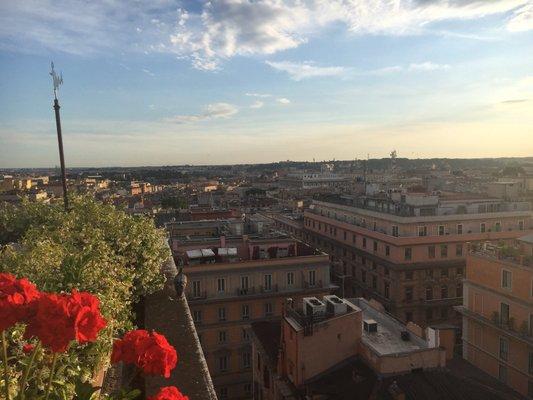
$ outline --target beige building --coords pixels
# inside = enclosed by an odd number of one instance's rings
[[[329,256],[315,251],[304,244],[284,235],[266,233],[258,235],[225,236],[213,237],[213,231],[209,231],[207,236],[171,237],[172,249],[178,265],[182,265],[188,280],[186,294],[219,399],[247,399],[252,397],[252,357],[250,337],[250,323],[280,318],[283,300],[287,297],[298,299],[308,296],[320,296],[328,294],[336,288],[330,284]]]
[[[522,394],[533,399],[533,234],[519,239],[516,247],[484,245],[473,247],[467,258],[466,277],[464,284],[464,305],[458,308],[463,316],[463,355],[465,359]]]
[[[333,269],[336,282],[342,287],[344,296],[361,296],[375,299],[384,304],[385,308],[403,321],[412,321],[422,326],[444,321],[460,325],[460,319],[452,307],[462,304],[462,283],[464,274],[467,242],[511,242],[520,236],[532,231],[533,223],[529,202],[509,202],[497,199],[450,198],[421,194],[405,194],[393,193],[389,198],[352,197],[346,196],[331,198],[327,201],[314,201],[310,209],[304,213],[302,239],[330,254],[334,258]],[[285,224],[286,229],[295,229],[296,224]]]

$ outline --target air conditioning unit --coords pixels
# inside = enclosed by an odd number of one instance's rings
[[[347,305],[342,299],[335,295],[328,295],[323,297],[323,300],[326,305],[326,309],[329,315],[330,314],[336,315],[345,314],[347,311]]]
[[[363,320],[363,326],[364,330],[368,333],[374,333],[378,331],[378,325],[376,321],[372,319],[367,319]]]
[[[325,315],[326,309],[326,305],[316,297],[307,297],[303,299],[303,307],[305,315],[310,316],[321,316]]]

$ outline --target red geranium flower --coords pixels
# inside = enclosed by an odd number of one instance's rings
[[[189,400],[188,396],[183,395],[176,387],[172,386],[167,386],[169,387],[165,387],[161,388],[159,392],[154,396],[148,398],[147,400]]]
[[[178,357],[174,347],[170,345],[164,336],[154,332],[150,333],[145,330],[137,330],[126,333],[122,340],[116,340],[113,346],[111,361],[115,363],[122,361],[128,364],[133,364],[142,370],[144,374],[151,375],[160,375],[168,378],[172,369],[174,369],[178,361]]]
[[[134,330],[126,333],[121,340],[115,340],[111,357],[111,363],[117,363],[121,361],[127,364],[134,364],[138,366],[139,354],[142,354],[142,349],[147,340],[150,336],[149,332],[145,330]]]
[[[76,340],[80,343],[92,342],[96,340],[99,332],[106,326],[106,321],[101,315],[99,308],[99,299],[89,293],[73,290],[72,294],[69,298],[69,311],[71,315],[75,317],[74,325],[75,323]]]
[[[169,378],[171,370],[175,368],[178,360],[176,351],[173,346],[171,346],[163,335],[153,332],[145,347],[143,352],[139,358],[139,365],[145,374],[150,375],[160,375]]]
[[[0,273],[0,332],[4,331],[19,322],[22,322],[27,316],[30,304],[40,297],[40,293],[35,286],[25,278],[17,280],[15,276],[7,273]]]
[[[53,352],[65,352],[72,340],[77,340],[80,344],[96,340],[98,333],[106,324],[100,313],[98,299],[89,293],[73,291],[72,295],[43,293],[33,308],[31,317],[28,318],[28,325],[25,333],[26,337],[36,337],[42,342],[43,346],[50,348]]]
[[[22,349],[24,353],[29,354],[27,353],[31,353],[34,349],[36,347],[32,344],[24,344]]]

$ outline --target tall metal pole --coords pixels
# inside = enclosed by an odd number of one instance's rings
[[[64,156],[63,146],[61,125],[60,116],[60,106],[57,97],[57,91],[59,87],[63,82],[62,73],[58,76],[55,71],[53,61],[51,64],[51,70],[50,74],[53,80],[54,94],[54,105],[56,124],[59,151],[61,170],[61,176],[62,180],[63,192],[64,205],[65,211],[68,211],[68,202],[67,183]]]
[[[63,146],[61,125],[60,116],[60,106],[57,98],[54,98],[54,106],[56,123],[58,142],[60,160],[62,183],[63,189],[64,205],[65,211],[68,211],[67,181],[66,177],[66,173],[64,157]]]

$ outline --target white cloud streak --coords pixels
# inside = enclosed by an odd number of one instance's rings
[[[319,77],[327,77],[343,75],[346,71],[345,67],[335,66],[318,66],[310,62],[305,62],[301,63],[285,61],[278,62],[266,61],[266,64],[279,71],[286,72],[294,80],[299,81],[305,79]]]
[[[234,105],[228,103],[224,103],[215,103],[207,105],[202,113],[189,115],[178,115],[162,120],[165,122],[181,124],[184,123],[191,123],[204,121],[214,119],[227,119],[233,116],[239,112],[238,108]]]
[[[264,102],[262,101],[255,101],[254,103],[250,105],[250,108],[254,109],[258,109],[263,107],[264,106]]]
[[[276,101],[281,104],[286,105],[292,104],[291,103],[291,101],[289,99],[285,98],[278,98]]]

